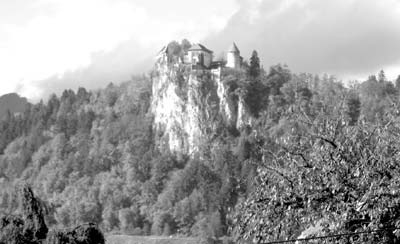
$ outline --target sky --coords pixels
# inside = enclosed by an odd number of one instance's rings
[[[400,0],[213,0],[194,1],[190,0],[48,0],[0,0],[0,94],[17,92],[33,101],[46,98],[52,93],[59,93],[64,89],[75,89],[82,87],[93,89],[104,87],[111,82],[117,83],[128,80],[133,75],[146,73],[151,69],[156,53],[171,40],[181,40],[185,38],[195,43],[200,42],[214,51],[217,55],[225,51],[234,40],[244,58],[248,59],[253,49],[257,50],[264,68],[278,63],[287,64],[293,72],[305,72],[318,74],[329,73],[343,80],[364,79],[369,75],[378,73],[382,68],[390,79],[395,79],[400,73]]]

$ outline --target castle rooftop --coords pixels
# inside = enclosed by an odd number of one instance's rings
[[[203,45],[198,43],[198,44],[193,45],[188,51],[204,51],[209,53],[213,53],[214,52],[208,49],[204,46]]]

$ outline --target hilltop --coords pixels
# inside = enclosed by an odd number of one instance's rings
[[[22,97],[15,93],[11,93],[0,96],[0,118],[4,118],[9,110],[11,114],[18,113],[22,113],[26,108],[28,104],[28,102],[26,98]]]

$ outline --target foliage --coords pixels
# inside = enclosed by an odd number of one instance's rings
[[[4,131],[9,131],[12,127],[13,134],[5,142],[4,154],[0,155],[1,185],[5,187],[23,179],[30,183],[41,199],[45,199],[46,220],[49,227],[57,226],[65,228],[88,222],[98,223],[104,231],[121,231],[125,233],[139,233],[150,234],[152,229],[155,234],[180,234],[193,235],[192,229],[201,215],[219,225],[218,235],[226,232],[225,212],[235,204],[234,183],[221,183],[225,177],[234,180],[236,172],[229,167],[239,167],[233,164],[213,168],[212,159],[188,161],[185,157],[177,159],[175,155],[160,151],[154,147],[152,125],[152,117],[148,115],[151,95],[150,89],[151,83],[148,77],[138,77],[134,80],[120,85],[109,84],[105,89],[89,92],[82,88],[77,91],[67,90],[59,97],[52,95],[46,103],[33,104],[22,116],[10,116],[4,123]],[[0,190],[0,211],[9,212],[16,211],[13,206],[16,199],[5,190]],[[210,79],[206,78],[207,82],[200,84],[201,93],[199,103],[207,102],[218,102],[208,98],[208,86],[216,89]],[[62,239],[65,235],[58,233],[53,236]],[[218,156],[221,163],[226,161],[223,156]],[[218,208],[224,208],[223,212],[216,214]],[[219,214],[220,218],[212,217]],[[217,94],[211,94],[215,99]]]
[[[258,117],[261,110],[265,109],[268,104],[268,100],[267,100],[269,92],[269,91],[268,87],[259,80],[255,79],[245,83],[244,88],[242,93],[243,93],[244,100],[249,109],[251,114],[256,117]]]
[[[177,41],[172,41],[167,45],[168,51],[167,55],[172,62],[177,62],[177,61],[179,57],[182,61],[185,54],[186,54],[188,50],[192,45],[187,39],[184,39],[180,42],[182,43],[178,43]]]
[[[400,131],[400,125],[394,108],[383,118],[384,124],[358,123],[346,124],[346,112],[339,103],[331,113],[323,113],[312,119],[304,113],[287,114],[286,129],[277,139],[265,134],[262,140],[271,142],[263,145],[260,149],[263,153],[262,160],[258,162],[258,174],[254,190],[238,207],[235,232],[238,238],[251,239],[257,243],[277,240],[294,239],[307,227],[323,219],[325,228],[323,234],[368,231],[384,228],[393,229],[372,235],[363,235],[350,238],[340,238],[329,240],[333,243],[397,243],[399,238],[393,228],[397,228],[400,221],[400,201],[398,176],[399,146],[398,138]]]
[[[267,74],[262,70],[255,76],[250,76],[247,70],[222,69],[221,82],[234,111],[238,110],[238,101],[243,101],[251,117],[251,126],[236,128],[235,121],[228,125],[215,114],[218,130],[211,130],[210,137],[198,153],[189,157],[178,157],[158,148],[150,108],[152,94],[150,76],[139,76],[128,82],[118,85],[112,84],[98,91],[87,91],[82,87],[76,92],[68,89],[60,96],[52,95],[48,101],[30,105],[19,115],[9,114],[0,124],[0,212],[14,213],[19,199],[7,190],[18,181],[27,181],[40,197],[47,225],[64,228],[90,222],[97,223],[105,232],[121,232],[133,234],[186,235],[198,235],[209,241],[227,234],[228,227],[234,228],[237,235],[260,241],[294,238],[303,234],[308,227],[320,222],[326,227],[326,233],[338,233],[398,226],[397,167],[398,88],[381,73],[378,77],[372,76],[366,81],[348,88],[332,76],[316,76],[306,73],[294,74],[285,65],[274,65]],[[199,83],[195,101],[204,110],[212,106],[219,107],[218,84],[214,83],[209,72],[200,71],[192,73],[205,82]],[[14,232],[3,236],[24,233],[24,217],[2,219],[3,230]],[[396,233],[388,232],[351,239],[350,243],[365,242],[380,242],[384,238],[397,241]],[[188,41],[169,45],[169,53],[178,60],[191,45]],[[66,241],[71,232],[51,233],[54,243]],[[186,90],[186,72],[176,78],[178,90]],[[38,228],[42,220],[33,217],[32,228]],[[178,94],[183,101],[189,99],[187,94]],[[199,121],[201,128],[207,126],[205,121]]]
[[[257,78],[260,74],[261,70],[260,65],[260,60],[258,56],[258,54],[256,50],[254,50],[250,58],[249,75],[249,76],[253,78]]]
[[[105,240],[103,235],[96,225],[92,224],[82,225],[78,226],[71,230],[67,231],[66,230],[60,231],[55,230],[51,232],[46,240],[46,244],[85,244],[89,243],[98,244],[104,244]]]
[[[395,86],[397,90],[398,93],[400,90],[400,75],[399,75],[396,80],[395,82]]]
[[[14,216],[2,216],[0,219],[0,243],[20,244],[29,243],[35,243],[30,240],[29,237],[24,236],[23,231],[23,227],[24,223],[22,219],[18,217]]]
[[[351,96],[347,98],[346,103],[347,106],[346,111],[347,116],[348,114],[349,120],[349,125],[355,125],[357,122],[360,115],[361,106],[361,102],[358,96],[356,95],[351,95]]]

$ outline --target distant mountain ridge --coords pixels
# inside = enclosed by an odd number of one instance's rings
[[[27,99],[18,95],[17,93],[11,93],[0,96],[0,119],[4,117],[7,113],[8,109],[12,114],[16,113],[23,112],[26,107],[29,103]]]

